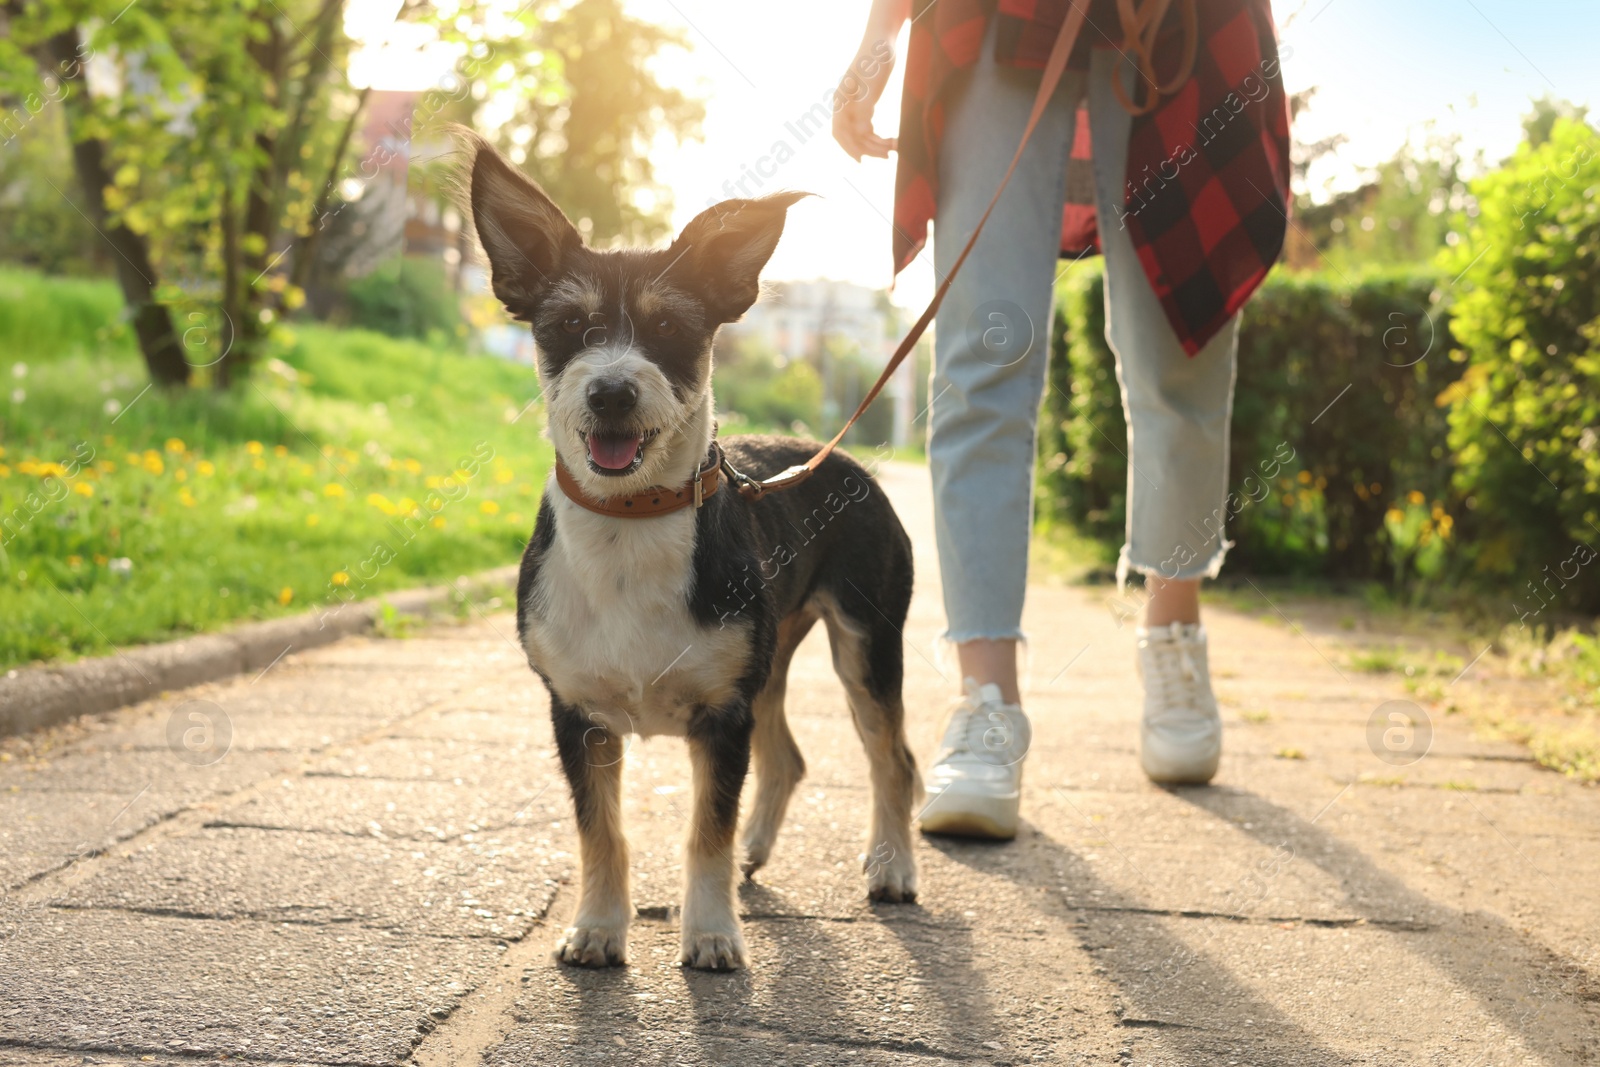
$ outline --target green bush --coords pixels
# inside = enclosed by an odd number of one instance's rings
[[[1229,562],[1257,574],[1316,574],[1355,579],[1393,578],[1399,560],[1404,582],[1418,565],[1437,572],[1436,549],[1423,558],[1414,542],[1448,538],[1452,527],[1446,422],[1434,401],[1460,370],[1444,358],[1443,324],[1430,272],[1394,271],[1347,279],[1273,273],[1247,309],[1242,322],[1230,450],[1228,536],[1236,542]],[[1052,368],[1041,423],[1041,509],[1104,541],[1122,539],[1126,503],[1126,429],[1112,355],[1104,339],[1103,283],[1098,269],[1071,271],[1058,292]],[[1398,543],[1385,516],[1414,507],[1424,508],[1407,545]]]
[[[821,378],[812,364],[802,361],[781,361],[775,352],[757,343],[737,341],[717,346],[713,384],[718,410],[753,427],[787,431],[796,423],[802,423],[814,433],[820,422],[823,387]]]
[[[461,334],[462,322],[457,295],[451,285],[442,262],[429,257],[408,257],[395,264],[387,265],[369,275],[350,281],[345,296],[350,325],[398,337],[430,338],[439,335],[446,339],[455,339]]]
[[[1474,562],[1481,573],[1503,577],[1516,588],[1561,573],[1563,601],[1587,610],[1600,610],[1600,567],[1581,567],[1570,577],[1563,565],[1574,557],[1575,541],[1600,548],[1600,257],[1600,133],[1582,122],[1559,118],[1546,141],[1535,148],[1523,144],[1505,166],[1471,183],[1480,210],[1462,243],[1441,257],[1442,270],[1460,277],[1451,330],[1460,347],[1450,355],[1467,365],[1458,387],[1450,392],[1450,443],[1456,454],[1455,482],[1466,497],[1482,540]]]

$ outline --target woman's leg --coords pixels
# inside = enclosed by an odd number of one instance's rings
[[[1033,137],[1017,171],[937,315],[928,446],[935,499],[935,525],[949,637],[955,643],[963,677],[997,685],[1008,704],[1018,702],[1017,656],[1031,526],[1036,424],[1048,356],[1051,304],[1075,108],[1083,93],[1083,76],[1069,74]],[[940,182],[934,241],[935,267],[941,278],[948,272],[1011,161],[1038,87],[1039,73],[995,65],[992,24],[977,64],[950,96],[939,162]]]
[[[1019,825],[1022,764],[1032,733],[1018,705],[1017,655],[1030,540],[1036,423],[1048,356],[1052,286],[1058,253],[1067,164],[1083,77],[1066,78],[976,245],[937,315],[929,440],[937,542],[949,637],[956,644],[963,677],[978,683],[952,713],[926,779],[927,801],[920,816],[923,831],[1000,839],[1014,838]],[[973,230],[1011,161],[1037,92],[1039,73],[998,66],[993,61],[994,21],[970,76],[950,94],[939,163],[940,181],[934,245],[936,270],[946,275]]]
[[[1140,764],[1151,779],[1166,783],[1204,784],[1216,774],[1221,756],[1222,727],[1209,677],[1206,633],[1199,624],[1198,581],[1215,576],[1229,547],[1225,537],[1229,429],[1235,368],[1237,316],[1192,357],[1184,352],[1148,280],[1121,219],[1130,119],[1115,98],[1111,76],[1128,70],[1117,54],[1097,51],[1092,62],[1089,87],[1091,131],[1096,171],[1097,209],[1105,262],[1106,335],[1114,352],[1128,426],[1129,473],[1126,538],[1118,564],[1119,583],[1131,569],[1144,574],[1149,595],[1145,623],[1136,633],[1144,699],[1140,736]]]

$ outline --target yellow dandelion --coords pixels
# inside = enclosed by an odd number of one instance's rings
[[[349,576],[347,572],[339,571],[333,574],[330,580],[332,584],[339,586],[346,586],[349,582]]]
[[[282,458],[288,455],[288,450],[286,446],[280,444],[273,447],[273,452],[276,457]]]
[[[494,515],[499,513],[500,507],[498,503],[492,500],[485,500],[479,504],[479,511],[485,515]]]
[[[82,557],[77,555],[69,555],[67,558],[67,562],[70,567],[75,569],[82,565]]]
[[[1385,517],[1387,522],[1394,524],[1398,524],[1404,521],[1404,513],[1398,508],[1391,507],[1386,513]]]
[[[87,483],[82,481],[78,481],[73,486],[73,492],[84,497],[92,497],[95,491],[93,485]]]
[[[196,465],[196,471],[203,476],[212,476],[215,472],[215,467],[212,462],[205,460],[201,460]]]
[[[180,468],[175,470],[174,475],[175,480],[181,483],[187,481],[188,477],[188,472],[184,469]]]
[[[11,468],[0,462],[0,478],[9,477],[11,472]]]
[[[367,504],[378,509],[387,515],[394,515],[397,510],[395,505],[382,494],[374,492],[369,494],[365,499]]]
[[[101,460],[96,465],[96,469],[101,473],[113,473],[117,468],[116,462],[109,460]]]
[[[186,445],[181,439],[174,437],[166,439],[164,446],[166,451],[175,454],[183,454],[186,450]]]
[[[412,458],[408,458],[403,461],[403,467],[408,473],[415,474],[420,473],[422,469],[421,463],[417,460]]]
[[[1425,502],[1425,498],[1424,494],[1417,490],[1413,490],[1407,494],[1407,502],[1412,505],[1419,506]]]
[[[102,554],[95,554],[92,558],[96,565],[102,566],[108,564],[108,557]]]
[[[1298,481],[1303,485],[1309,485],[1312,481],[1312,474],[1307,470],[1302,469],[1296,476]]]
[[[327,483],[323,488],[323,495],[330,498],[343,498],[347,495],[345,487],[339,483]]]
[[[264,459],[260,458],[257,458],[252,461],[252,470],[261,471],[266,469],[266,463]]]
[[[1442,514],[1437,522],[1442,535],[1448,537],[1453,527],[1453,517],[1448,514]]]
[[[193,507],[196,501],[189,489],[186,487],[179,491],[179,500],[182,505],[186,507]]]
[[[405,515],[410,515],[416,512],[419,507],[418,502],[409,497],[402,497],[396,506],[399,513]]]
[[[292,588],[285,586],[279,592],[277,598],[279,603],[286,606],[293,600],[294,592]]]
[[[431,489],[439,488],[442,484],[442,479],[438,476],[428,476],[424,481],[425,487]]]
[[[508,467],[503,467],[496,470],[494,476],[495,483],[506,484],[514,480],[515,476],[514,471]]]
[[[165,465],[160,455],[152,450],[145,453],[141,461],[144,470],[153,475],[159,475],[164,473]]]
[[[315,514],[307,515],[306,524],[309,527],[314,527],[320,524],[320,516]]]
[[[257,456],[261,455],[264,451],[264,447],[261,442],[253,440],[246,443],[246,450],[250,455]]]
[[[430,520],[430,525],[436,529],[444,529],[446,526],[446,520],[441,516],[436,516]]]
[[[125,462],[131,466],[138,466],[141,462],[141,457],[138,453],[130,452],[125,455]]]

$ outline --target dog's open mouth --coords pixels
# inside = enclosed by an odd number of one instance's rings
[[[591,468],[597,473],[605,475],[623,475],[635,470],[642,464],[645,447],[656,434],[655,430],[641,432],[594,431],[586,434],[580,433],[586,445]]]

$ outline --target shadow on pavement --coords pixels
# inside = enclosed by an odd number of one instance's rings
[[[1253,1067],[1352,1067],[1356,1062],[1331,1048],[1238,980],[1215,953],[1173,935],[1170,916],[1150,913],[1144,902],[1126,896],[1100,878],[1076,852],[1029,823],[1014,843],[1000,846],[931,836],[924,839],[950,860],[978,870],[1001,873],[1026,886],[1046,889],[1047,907],[1072,924],[1081,945],[1116,988],[1121,1026],[1133,1041],[1138,1033],[1150,1037],[1139,1050],[1138,1062],[1161,1065],[1248,1063]],[[1094,896],[1100,903],[1093,909],[1072,908],[1056,896],[1065,885],[1080,897]]]
[[[1383,913],[1408,912],[1434,930],[1408,939],[1406,946],[1474,995],[1481,1005],[1532,1051],[1556,1063],[1592,1063],[1600,1049],[1594,1005],[1600,1001],[1600,986],[1579,961],[1553,952],[1540,941],[1515,930],[1499,917],[1485,912],[1462,912],[1426,898],[1335,834],[1252,792],[1231,788],[1170,789],[1173,795],[1233,825],[1272,848],[1287,844],[1299,858],[1322,869],[1344,886],[1350,910],[1366,919],[1381,921]]]

